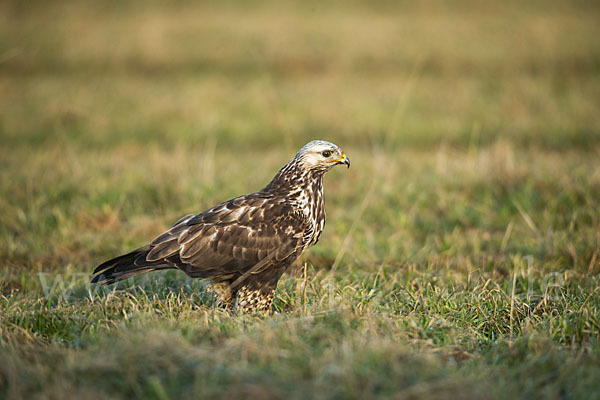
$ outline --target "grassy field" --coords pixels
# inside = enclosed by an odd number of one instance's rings
[[[600,397],[600,43],[600,6],[592,1],[475,2],[290,2],[217,4],[141,1],[133,2],[1,2],[0,17],[0,399],[235,398],[582,399]],[[279,283],[273,315],[233,315],[217,309],[204,284],[174,271],[145,275],[110,288],[89,287],[89,274],[99,262],[147,242],[183,215],[264,186],[301,145],[316,138],[337,142],[352,158],[352,169],[330,171],[325,180],[328,221],[321,239]]]

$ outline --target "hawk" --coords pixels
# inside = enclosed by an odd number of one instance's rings
[[[144,272],[167,269],[179,269],[190,277],[211,280],[210,289],[217,294],[219,303],[226,308],[250,312],[267,311],[271,309],[277,284],[284,271],[309,247],[317,243],[325,224],[325,212],[322,180],[325,173],[336,165],[344,164],[349,168],[351,162],[338,145],[325,141],[316,140],[308,143],[279,171],[267,186],[256,192],[231,199],[198,214],[191,214],[182,218],[172,227],[149,243],[128,253],[104,262],[95,269],[92,283],[110,284]]]

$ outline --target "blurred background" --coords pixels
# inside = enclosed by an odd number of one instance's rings
[[[288,146],[288,152],[315,137],[331,138],[341,143],[368,146],[383,142],[394,147],[435,147],[442,143],[464,147],[474,142],[487,145],[502,138],[522,147],[531,145],[554,148],[587,147],[598,143],[600,46],[599,6],[593,1],[546,1],[518,2],[445,1],[303,2],[221,2],[92,1],[6,1],[1,4],[0,56],[2,137],[5,144],[39,146],[60,141],[82,145],[113,146],[122,143],[148,143],[197,145],[211,139],[218,146],[253,148]]]

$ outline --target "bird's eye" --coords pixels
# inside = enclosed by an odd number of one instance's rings
[[[331,151],[325,150],[327,151],[323,151],[322,153],[323,157],[327,158],[331,156]]]

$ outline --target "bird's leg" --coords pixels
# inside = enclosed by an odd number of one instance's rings
[[[272,308],[275,290],[274,288],[272,289],[263,288],[255,289],[247,285],[244,285],[237,290],[234,301],[233,302],[235,309],[245,313],[270,312]]]
[[[270,312],[272,308],[276,286],[285,268],[281,267],[278,268],[269,268],[257,274],[250,274],[245,281],[236,288],[232,304],[238,310],[246,313],[265,312]]]
[[[217,297],[217,304],[218,306],[226,309],[230,309],[232,301],[233,295],[229,282],[215,282],[217,283],[212,283],[208,285],[207,290],[213,292]]]

